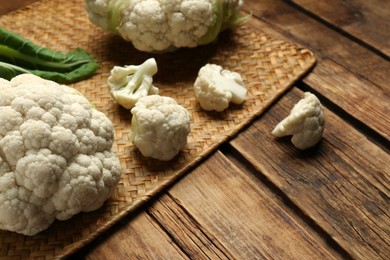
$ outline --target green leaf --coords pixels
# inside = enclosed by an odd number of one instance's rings
[[[0,77],[3,78],[8,79],[8,80],[20,74],[26,73],[30,73],[29,71],[22,68],[18,66],[16,66],[12,64],[1,62],[0,63]]]
[[[90,77],[98,69],[99,65],[95,62],[95,58],[91,56],[78,47],[75,51],[64,54],[35,44],[28,40],[21,37],[17,34],[0,27],[0,77],[10,80],[13,77],[22,73],[31,73],[39,76],[43,78],[66,84],[76,82]]]

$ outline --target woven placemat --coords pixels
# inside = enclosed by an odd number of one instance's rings
[[[123,175],[114,195],[102,208],[94,212],[80,214],[67,221],[57,221],[47,230],[31,237],[0,230],[0,257],[31,258],[37,257],[48,258],[67,256],[92,240],[115,223],[166,187],[214,150],[223,142],[229,139],[268,107],[314,65],[315,59],[312,53],[291,43],[271,37],[252,27],[248,24],[229,32],[222,33],[217,43],[192,49],[185,49],[166,54],[155,55],[138,52],[127,42],[92,25],[88,20],[83,0],[43,0],[0,18],[0,25],[21,35],[40,45],[60,51],[67,52],[79,47],[96,57],[101,65],[96,74],[90,79],[71,85],[80,91],[96,105],[97,109],[106,114],[112,121],[115,127],[116,141],[113,148],[119,157],[123,168]],[[155,85],[160,88],[160,94],[172,97],[180,104],[187,108],[191,114],[191,130],[186,148],[173,161],[164,163],[142,157],[129,140],[129,134],[131,130],[129,111],[118,106],[111,97],[105,84],[110,71],[114,65],[140,64],[149,57],[156,58],[159,70],[154,79]],[[241,74],[249,91],[248,97],[243,106],[233,106],[221,113],[202,111],[194,98],[192,87],[200,67],[209,62],[217,64]]]

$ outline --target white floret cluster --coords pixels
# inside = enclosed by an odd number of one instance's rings
[[[315,146],[321,139],[324,131],[325,119],[322,105],[319,99],[313,94],[309,92],[304,92],[304,98],[294,105],[289,115],[276,125],[272,133],[275,137],[280,137],[292,135],[291,141],[296,148],[303,150]]]
[[[10,81],[0,79],[0,89],[1,93],[0,102],[0,228],[28,235],[33,235],[45,229],[56,219],[65,220],[82,211],[91,211],[101,207],[105,200],[110,197],[119,180],[121,172],[121,166],[116,156],[111,150],[113,143],[113,127],[111,121],[102,113],[93,108],[89,101],[77,91],[69,87],[45,80],[33,75],[24,74],[14,78]]]
[[[173,99],[169,97],[156,95],[150,95],[139,99],[134,108],[131,109],[132,116],[132,129],[131,140],[144,156],[154,158],[159,160],[166,161],[173,159],[187,143],[187,137],[190,132],[190,114],[184,107],[180,105]]]
[[[199,38],[206,34],[212,22],[212,0],[206,0],[168,1],[148,0],[150,1],[130,1],[125,9],[122,22],[117,29],[120,34],[125,40],[130,41],[139,50],[148,52],[165,51],[171,48],[194,47],[198,45]]]

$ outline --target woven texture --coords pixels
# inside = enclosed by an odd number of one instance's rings
[[[112,121],[115,127],[116,141],[113,148],[119,157],[123,168],[123,175],[114,195],[102,208],[94,212],[80,214],[65,222],[57,221],[47,230],[35,236],[30,237],[0,230],[0,258],[5,256],[18,258],[50,258],[67,256],[90,241],[172,183],[222,143],[230,138],[259,115],[313,66],[316,61],[312,53],[291,43],[276,39],[250,27],[250,23],[230,32],[222,33],[217,43],[192,49],[183,49],[169,54],[155,55],[138,52],[127,42],[90,24],[84,6],[83,0],[44,0],[0,18],[1,25],[40,45],[63,52],[72,51],[78,46],[96,57],[102,66],[92,78],[72,85],[93,102],[99,110],[106,114]],[[173,97],[177,102],[187,108],[191,114],[191,132],[188,138],[188,146],[172,161],[164,163],[142,157],[129,140],[129,134],[131,130],[129,111],[119,107],[111,98],[106,83],[109,73],[114,65],[140,64],[149,57],[156,58],[159,70],[153,81],[163,95]],[[246,102],[241,106],[232,106],[222,113],[206,112],[201,110],[194,97],[192,86],[200,67],[207,63],[215,63],[241,74],[249,91]]]

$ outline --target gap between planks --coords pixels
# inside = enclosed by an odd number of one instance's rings
[[[388,199],[390,168],[386,164],[389,160],[389,155],[369,141],[363,137],[330,111],[326,111],[327,121],[323,140],[315,149],[299,153],[291,144],[289,138],[276,139],[271,136],[272,129],[289,111],[293,104],[302,94],[298,89],[293,89],[265,114],[250,127],[229,143],[255,166],[296,205],[339,244],[342,248],[355,258],[382,258],[386,252],[386,226],[388,222],[386,211],[386,196]],[[365,243],[360,240],[360,233],[364,233],[368,239]]]
[[[327,19],[327,17],[323,17],[319,14],[316,13],[309,8],[305,6],[300,4],[301,1],[283,1],[298,11],[303,13],[309,17],[317,21],[332,30],[355,42],[363,47],[368,49],[372,52],[383,58],[383,59],[390,62],[390,56],[389,58],[387,47],[382,46],[374,41],[370,41],[370,39],[363,39],[355,35],[358,33],[356,29],[351,31],[352,30],[345,29],[341,26],[335,23],[331,18]],[[336,3],[327,3],[328,5],[335,4],[336,6]],[[364,2],[369,3],[369,0]],[[368,30],[371,28],[364,28]],[[362,5],[361,8],[365,8]],[[362,16],[361,19],[365,19]],[[383,40],[387,42],[387,39]],[[382,47],[385,50],[381,50]]]
[[[295,220],[301,223],[302,227],[306,225],[315,232],[324,240],[324,242],[344,259],[353,259],[349,253],[341,246],[317,223],[301,208],[291,200],[289,196],[283,192],[279,185],[276,184],[272,181],[265,175],[261,172],[268,170],[257,167],[247,160],[245,156],[240,153],[240,151],[233,146],[226,142],[220,149],[223,154],[234,164],[241,169],[245,169],[243,172],[247,174],[254,182],[261,182],[264,187],[266,192],[285,205],[293,214],[290,214],[296,216]]]
[[[268,33],[300,44],[313,51],[319,59],[329,58],[354,73],[364,78],[385,90],[390,90],[388,83],[388,75],[383,72],[390,71],[390,64],[386,60],[360,45],[332,30],[317,21],[298,11],[281,0],[270,1],[264,0],[251,0],[245,2],[245,11],[252,13],[255,19],[251,19],[250,23]]]
[[[252,13],[259,19],[251,19],[250,24],[285,40],[293,40],[312,50],[318,59],[317,66],[301,81],[323,96],[348,113],[371,128],[384,138],[389,140],[390,134],[390,118],[386,115],[390,113],[388,104],[390,101],[388,93],[390,87],[388,83],[390,72],[390,63],[384,61],[373,53],[353,43],[348,39],[331,31],[322,25],[280,1],[262,1],[256,4],[248,0],[246,7],[247,11],[253,8]],[[360,105],[356,108],[356,104],[369,105],[371,109],[363,109]],[[333,42],[339,42],[338,46],[333,46]],[[289,25],[284,21],[288,19]],[[314,36],[311,32],[316,32]],[[282,13],[279,17],[278,12]]]
[[[339,258],[339,254],[325,242],[323,237],[318,236],[307,224],[297,220],[297,216],[271,193],[264,192],[267,188],[262,184],[255,182],[242,172],[246,169],[240,169],[221,153],[217,151],[194,171],[189,174],[168,192],[173,199],[170,199],[172,207],[186,208],[185,212],[193,217],[200,227],[204,228],[212,239],[216,239],[228,249],[233,258],[242,259],[246,257],[253,258],[260,257],[269,258],[310,259],[314,257]],[[157,207],[159,214],[151,213],[159,217],[159,221],[165,226],[171,227],[180,224],[181,228],[186,229],[182,221],[174,211],[161,203]],[[162,211],[167,215],[163,218],[159,215]],[[171,235],[175,235],[175,231],[170,230]],[[223,185],[229,183],[228,187]]]

